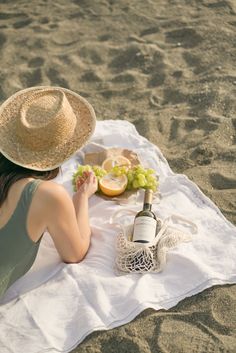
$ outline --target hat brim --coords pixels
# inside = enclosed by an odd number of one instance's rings
[[[96,118],[94,110],[87,100],[82,97],[78,94],[66,88],[47,86],[38,86],[19,91],[6,100],[0,107],[0,152],[8,159],[16,164],[29,169],[41,171],[45,171],[54,169],[70,158],[75,152],[86,144],[94,132],[96,124]],[[55,89],[63,91],[67,98],[73,110],[77,120],[76,126],[73,135],[69,141],[61,141],[61,144],[55,147],[53,146],[47,150],[33,151],[22,145],[15,132],[16,123],[19,116],[19,111],[22,103],[38,90]]]

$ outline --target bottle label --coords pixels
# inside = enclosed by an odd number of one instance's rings
[[[150,217],[144,216],[140,216],[135,219],[134,226],[133,239],[131,240],[138,242],[143,242],[145,243],[153,241],[156,235],[156,227],[157,223],[156,220]]]

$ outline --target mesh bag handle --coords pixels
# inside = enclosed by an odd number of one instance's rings
[[[121,209],[120,209],[114,212],[110,218],[109,223],[109,224],[113,224],[113,225],[115,224],[119,226],[123,232],[124,234],[125,232],[125,228],[123,224],[119,222],[118,221],[117,219],[119,215],[123,213],[125,211],[126,216],[128,214],[136,215],[137,213],[138,212],[130,209],[123,208]]]

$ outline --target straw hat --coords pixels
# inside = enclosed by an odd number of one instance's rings
[[[3,103],[0,107],[0,152],[8,159],[16,164],[30,169],[44,171],[53,169],[59,166],[85,144],[94,132],[96,121],[95,113],[92,107],[84,98],[68,89],[57,87],[39,86],[22,90],[14,94]]]

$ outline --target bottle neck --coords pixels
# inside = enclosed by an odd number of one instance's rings
[[[148,189],[145,190],[144,201],[143,206],[143,210],[146,210],[151,211],[152,204],[152,200],[153,194],[152,190]]]
[[[152,205],[153,204],[148,203],[144,203],[143,208],[143,210],[146,210],[151,211]]]

